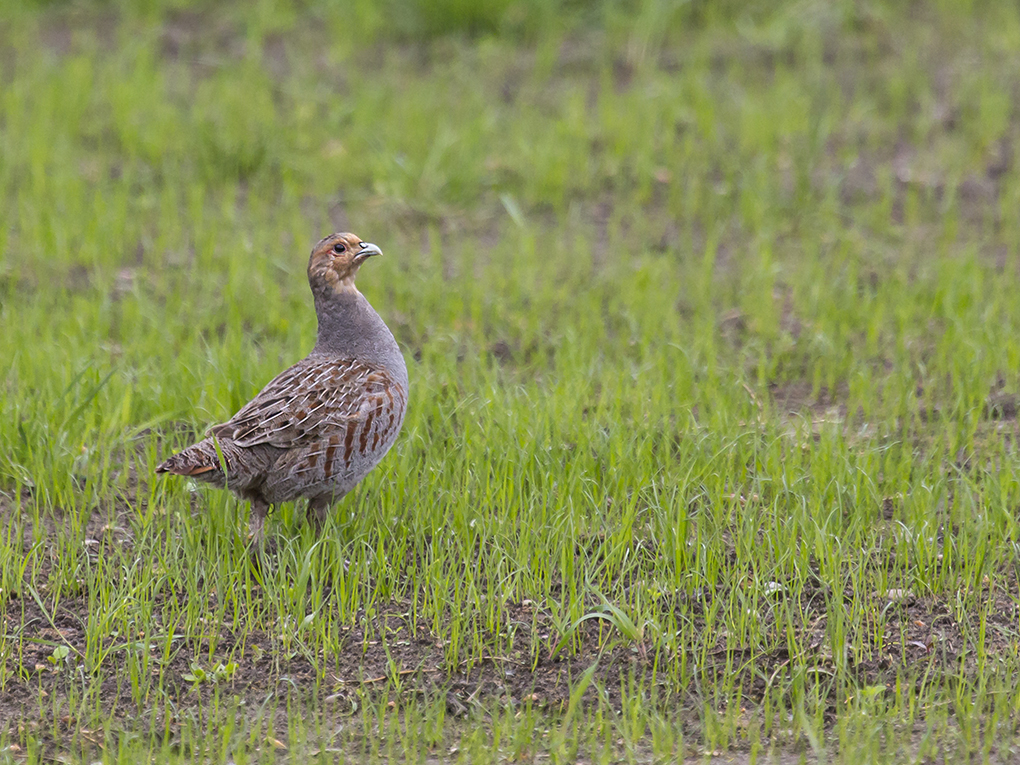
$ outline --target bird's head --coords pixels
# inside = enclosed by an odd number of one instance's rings
[[[363,241],[353,233],[334,233],[319,241],[312,250],[308,268],[308,278],[313,291],[337,292],[354,290],[354,279],[360,265],[369,257],[382,254],[378,246]]]

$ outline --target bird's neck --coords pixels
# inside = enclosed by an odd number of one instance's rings
[[[398,346],[392,334],[383,321],[364,296],[352,285],[350,289],[316,292],[314,296],[318,323],[317,341],[313,352],[337,357],[355,358],[364,362],[381,366],[406,381],[406,367]]]

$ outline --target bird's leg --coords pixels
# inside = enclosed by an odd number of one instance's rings
[[[321,496],[309,500],[307,511],[307,518],[309,523],[313,528],[317,535],[321,534],[325,524],[330,504],[330,496]]]
[[[264,540],[264,530],[265,520],[269,510],[270,505],[262,499],[252,498],[249,521],[249,539],[256,545],[261,546]]]

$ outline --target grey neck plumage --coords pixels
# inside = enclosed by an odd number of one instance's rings
[[[381,318],[361,293],[354,289],[326,293],[314,293],[318,323],[317,341],[312,353],[347,358],[355,358],[363,362],[380,366],[394,376],[407,390],[407,372],[404,359],[392,334]]]

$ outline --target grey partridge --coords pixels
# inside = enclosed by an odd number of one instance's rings
[[[405,415],[408,395],[408,377],[405,362],[393,335],[354,283],[359,266],[369,257],[382,254],[379,248],[349,233],[335,233],[319,241],[311,253],[307,272],[318,322],[317,342],[308,356],[273,379],[227,422],[213,427],[205,439],[168,458],[155,471],[187,476],[227,489],[251,504],[249,528],[254,541],[262,541],[266,515],[272,505],[304,497],[308,499],[308,519],[321,529],[330,504],[346,495],[384,456],[396,440]]]

